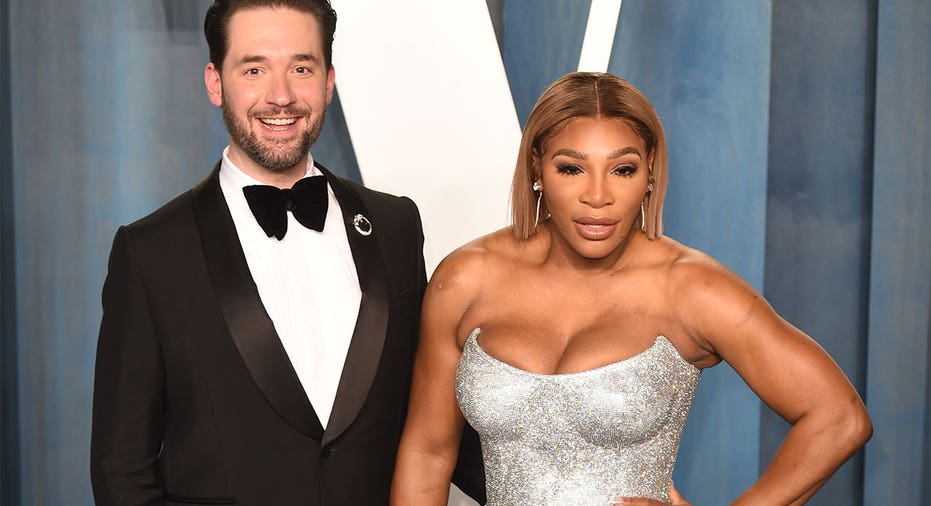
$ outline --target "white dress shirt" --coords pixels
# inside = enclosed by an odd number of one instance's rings
[[[361,291],[339,204],[331,188],[327,186],[329,202],[324,229],[320,232],[304,228],[289,211],[287,233],[281,241],[267,236],[253,216],[242,191],[243,187],[262,183],[244,173],[229,160],[228,147],[224,151],[219,175],[220,185],[231,214],[251,275],[257,286],[259,295],[301,383],[323,426],[327,425],[360,306]],[[309,156],[306,176],[321,175]]]

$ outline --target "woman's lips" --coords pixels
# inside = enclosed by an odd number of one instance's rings
[[[603,217],[584,217],[574,219],[573,222],[579,234],[583,237],[590,240],[602,240],[610,236],[615,230],[619,220]]]

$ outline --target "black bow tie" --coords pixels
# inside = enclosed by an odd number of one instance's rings
[[[286,235],[288,224],[287,211],[291,211],[298,222],[308,228],[323,232],[328,205],[327,184],[324,176],[305,177],[295,183],[291,189],[280,189],[272,186],[256,185],[243,187],[243,192],[255,219],[269,237],[275,236],[279,241]]]

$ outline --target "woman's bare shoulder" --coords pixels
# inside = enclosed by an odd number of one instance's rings
[[[671,238],[664,236],[656,241],[658,251],[662,252],[663,263],[667,266],[670,274],[670,280],[676,289],[681,289],[687,286],[712,288],[717,285],[723,288],[732,284],[747,285],[742,279],[722,263],[710,255],[702,251],[683,244]]]
[[[483,295],[494,288],[508,271],[507,263],[513,256],[514,239],[508,229],[503,229],[473,240],[456,249],[441,262],[432,275],[425,294],[423,310],[423,319],[427,322],[445,321],[459,338],[460,348],[464,339],[462,329],[463,319],[467,319],[470,312],[482,299]]]
[[[489,274],[497,269],[501,269],[507,262],[517,258],[517,251],[521,246],[520,241],[513,236],[509,228],[504,228],[472,240],[461,246],[449,254],[439,265],[431,278],[430,285],[437,289],[476,287],[484,280],[489,279]]]
[[[763,318],[768,319],[773,316],[772,309],[760,293],[748,282],[710,255],[696,249],[685,246],[670,239],[674,249],[678,254],[671,264],[670,273],[669,293],[680,316],[680,320],[697,334],[709,339],[713,334],[720,334],[722,330],[732,330],[741,326],[751,319]]]

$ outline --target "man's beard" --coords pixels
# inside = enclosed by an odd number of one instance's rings
[[[241,149],[253,160],[261,166],[271,171],[280,172],[288,169],[299,163],[307,154],[311,145],[316,141],[320,134],[325,120],[326,109],[322,109],[320,115],[304,131],[299,133],[300,139],[295,146],[293,138],[270,141],[261,141],[255,132],[237,118],[228,106],[228,101],[224,98],[221,107],[224,120],[232,142]],[[309,111],[305,109],[287,107],[283,108],[274,107],[257,114],[251,112],[248,116],[249,120],[256,116],[271,117],[282,115],[309,118]]]

